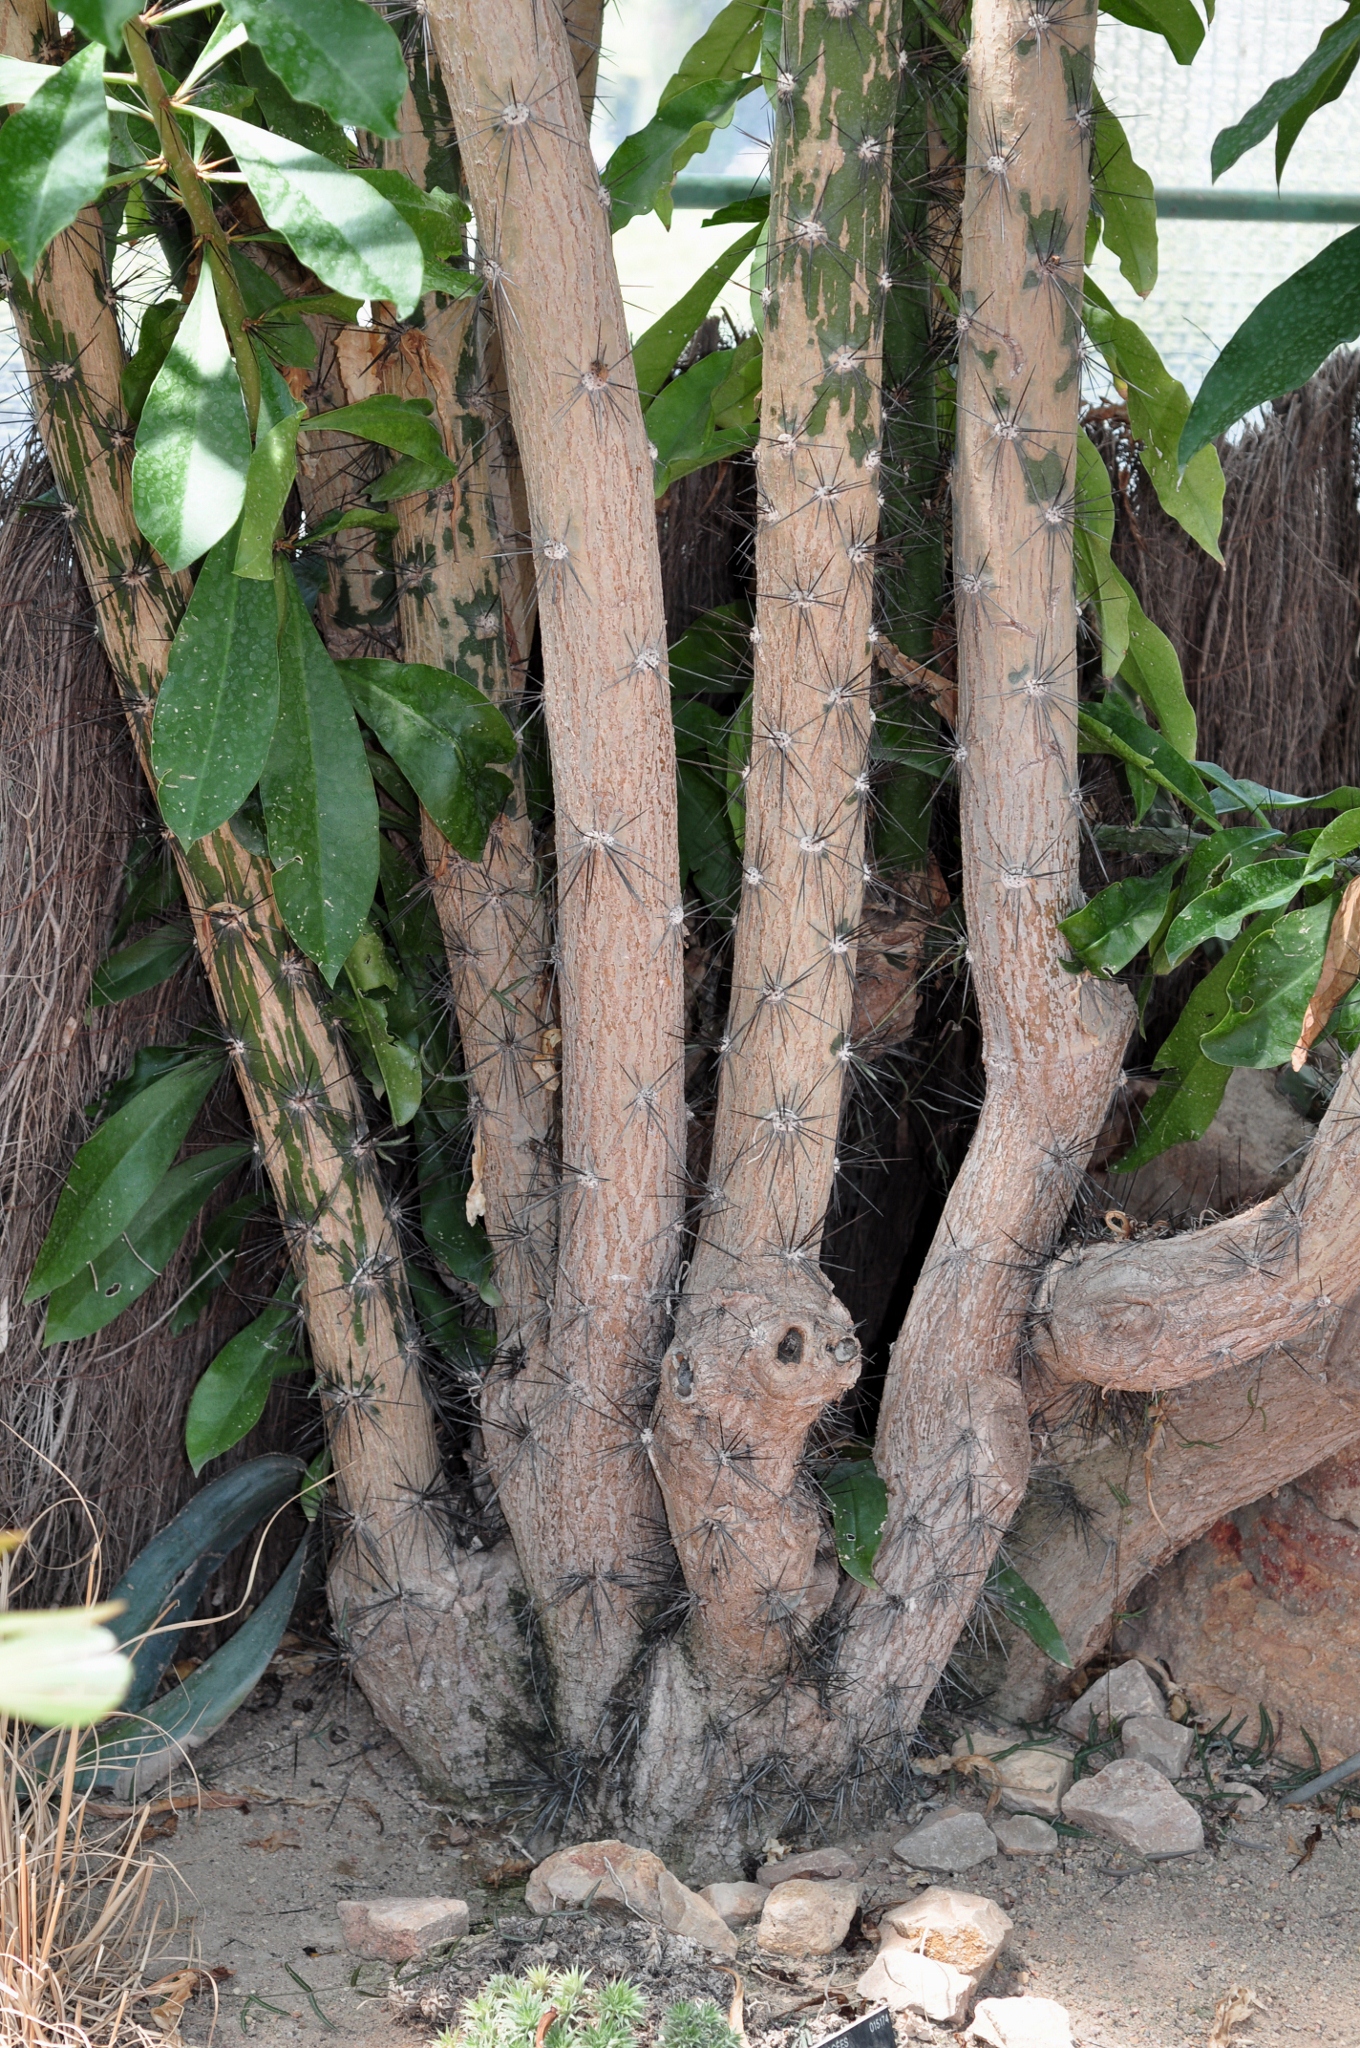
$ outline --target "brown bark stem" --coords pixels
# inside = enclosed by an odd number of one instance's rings
[[[888,1513],[875,1567],[880,1590],[861,1599],[844,1660],[847,1675],[906,1696],[914,1717],[934,1684],[1025,1487],[1030,1447],[1017,1353],[1036,1274],[1064,1218],[1115,1083],[1133,1012],[1126,994],[1066,972],[1058,921],[1078,898],[1076,667],[1072,550],[1083,242],[1089,195],[1089,140],[1079,116],[1077,85],[1090,76],[1096,0],[1027,23],[1007,0],[978,0],[972,15],[968,168],[963,210],[955,544],[960,673],[958,770],[968,932],[987,1074],[985,1105],[892,1354],[874,1456],[888,1486]]]
[[[627,1591],[659,1504],[640,1444],[643,1391],[677,1264],[683,1165],[681,906],[678,866],[675,767],[650,457],[635,387],[609,232],[562,20],[529,0],[479,8],[467,0],[433,0],[430,17],[477,221],[479,258],[492,292],[528,498],[543,650],[543,696],[554,770],[563,1054],[559,1241],[550,1357],[503,1382],[500,1412],[488,1418],[488,1450],[558,1673],[562,1728],[593,1736],[601,1707],[634,1658],[638,1623]]]

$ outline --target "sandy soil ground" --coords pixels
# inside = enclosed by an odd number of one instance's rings
[[[180,1872],[181,1924],[172,1946],[194,1945],[201,1965],[218,1973],[217,2013],[205,1993],[185,2011],[184,2040],[320,2041],[329,2034],[367,2048],[425,2048],[471,1986],[493,1971],[544,1957],[558,1967],[576,1959],[637,1975],[656,2013],[673,1998],[706,1992],[727,2008],[733,1983],[685,1942],[566,1918],[538,1924],[524,1918],[522,1885],[534,1851],[489,1807],[479,1828],[454,1821],[425,1798],[410,1766],[355,1693],[326,1684],[323,1664],[298,1649],[283,1655],[233,1722],[196,1757],[205,1793],[243,1796],[245,1804],[181,1813],[158,1847]],[[1191,1859],[1150,1867],[1109,1845],[1069,1838],[1059,1859],[985,1862],[954,1882],[999,1901],[1015,1927],[985,1992],[1045,1994],[1068,2007],[1078,2048],[1204,2048],[1219,2000],[1234,1986],[1251,1987],[1265,2007],[1232,2035],[1241,2048],[1291,2048],[1299,2040],[1360,2048],[1360,1824],[1274,1805],[1222,1828],[1218,1845]],[[857,2014],[853,1985],[874,1951],[863,1934],[849,1952],[809,1965],[769,1968],[746,1937],[739,1962],[752,2048],[808,2048]],[[440,1963],[390,1970],[352,1957],[340,1941],[336,1901],[388,1893],[453,1895],[469,1901],[472,1931]],[[903,1818],[884,1814],[882,1827],[853,1837],[866,1854],[865,1919],[920,1882],[890,1856]],[[899,2024],[899,2040],[951,2044],[953,2034],[920,2021]]]

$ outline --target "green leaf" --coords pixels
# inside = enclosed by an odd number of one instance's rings
[[[224,1454],[249,1433],[262,1414],[274,1379],[305,1368],[305,1361],[292,1354],[288,1347],[297,1312],[292,1302],[275,1302],[227,1343],[202,1373],[191,1396],[185,1423],[185,1450],[195,1475],[211,1460]]]
[[[638,390],[644,405],[660,391],[679,357],[707,315],[715,298],[759,240],[760,226],[737,238],[668,311],[638,338],[633,347],[633,361]]]
[[[1205,27],[1190,0],[1101,0],[1101,12],[1136,28],[1163,36],[1179,65],[1189,65],[1204,39]],[[1212,18],[1213,7],[1210,0],[1205,12]]]
[[[9,56],[0,56],[0,107],[24,106],[48,79],[55,77],[59,67],[29,62]]]
[[[759,78],[705,79],[674,95],[644,128],[625,138],[613,154],[600,177],[612,201],[611,225],[615,233],[635,216],[656,210],[667,226],[670,218],[670,188],[675,176],[698,150],[705,147],[715,128],[729,123],[738,101],[759,85]]]
[[[418,238],[424,261],[423,289],[468,296],[482,290],[482,280],[471,270],[450,268],[443,258],[464,252],[466,245],[465,228],[471,214],[463,199],[437,188],[423,189],[402,171],[358,166],[355,172],[391,203]]]
[[[90,1007],[97,1010],[159,985],[171,977],[193,952],[193,938],[181,923],[160,926],[139,940],[110,954],[96,970],[91,984]]]
[[[101,44],[111,51],[117,51],[121,44],[125,23],[141,11],[140,0],[64,0],[64,8],[78,29],[95,43]]]
[[[248,45],[238,53],[242,76],[250,88],[258,117],[271,131],[347,169],[352,147],[344,129],[318,107],[295,100],[256,50]]]
[[[239,537],[232,570],[236,578],[270,585],[271,597],[275,571],[275,541],[280,518],[296,477],[297,465],[296,444],[303,411],[300,407],[291,414],[260,433],[249,463]]]
[[[1134,591],[1116,570],[1128,598],[1129,644],[1119,675],[1154,713],[1163,734],[1175,751],[1193,764],[1197,746],[1196,716],[1186,693],[1180,662],[1171,640],[1145,615]]]
[[[436,474],[440,481],[457,474],[456,465],[447,458],[437,425],[429,416],[430,401],[378,394],[329,412],[313,415],[302,422],[302,432],[331,432],[349,434],[408,455]]]
[[[1343,60],[1360,46],[1360,6],[1353,0],[1343,15],[1326,30],[1316,47],[1292,75],[1275,80],[1257,102],[1236,122],[1218,133],[1211,150],[1211,177],[1214,182],[1244,154],[1264,139],[1284,116],[1308,100]]]
[[[196,1215],[216,1187],[252,1150],[247,1144],[213,1148],[169,1169],[154,1192],[121,1234],[52,1294],[48,1303],[43,1344],[79,1340],[106,1326],[152,1286],[174,1256]]]
[[[1112,692],[1094,704],[1079,707],[1078,726],[1081,737],[1099,750],[1108,751],[1180,799],[1207,824],[1217,827],[1217,814],[1195,764],[1186,760],[1176,749]]]
[[[1309,877],[1308,863],[1300,856],[1261,861],[1235,870],[1222,882],[1185,904],[1171,923],[1164,945],[1169,964],[1173,967],[1198,945],[1209,939],[1233,939],[1247,918],[1287,904]]]
[[[1065,1668],[1072,1668],[1073,1659],[1049,1611],[1039,1596],[1014,1568],[996,1561],[988,1576],[986,1590],[1010,1621],[1022,1630],[1049,1660]]]
[[[225,18],[245,26],[252,42],[295,100],[321,106],[336,122],[394,139],[399,133],[399,111],[409,85],[400,43],[388,24],[361,0],[225,0]]]
[[[1335,348],[1360,336],[1360,230],[1359,226],[1336,240],[1269,294],[1253,310],[1225,346],[1208,373],[1194,401],[1180,439],[1179,461],[1186,465],[1198,450],[1252,409],[1301,387]]]
[[[8,117],[0,131],[0,241],[11,250],[25,277],[30,279],[41,256],[56,236],[99,197],[107,178],[110,134],[103,76],[104,50],[93,42],[46,79],[22,108]]]
[[[870,1457],[842,1460],[819,1482],[832,1507],[834,1540],[840,1565],[849,1576],[871,1589],[877,1587],[872,1570],[886,1516],[887,1497],[885,1484]]]
[[[655,448],[655,488],[659,497],[675,480],[724,457],[750,448],[756,437],[755,429],[718,430],[713,423],[713,401],[730,376],[736,350],[716,349],[670,381],[646,409],[643,417],[649,438]]]
[[[414,457],[404,456],[367,488],[367,496],[380,501],[392,501],[405,496],[436,491],[448,480],[452,465],[441,455],[438,464],[425,463]]]
[[[1159,930],[1169,906],[1177,872],[1174,865],[1151,877],[1130,877],[1106,887],[1081,909],[1058,923],[1077,957],[1094,972],[1113,975],[1127,965]]]
[[[1300,1034],[1304,1013],[1320,976],[1326,942],[1338,898],[1334,895],[1282,917],[1252,935],[1226,986],[1230,1007],[1226,1015],[1201,1036],[1200,1049],[1205,1057],[1227,1067],[1272,1068],[1288,1062]]]
[[[131,1678],[131,1664],[117,1648],[117,1640],[101,1620],[107,1608],[0,1612],[0,1713],[40,1727],[87,1727],[101,1720],[124,1700]]]
[[[390,202],[358,176],[290,140],[227,115],[205,110],[204,117],[216,129],[236,157],[269,226],[282,233],[300,260],[336,290],[360,299],[388,299],[404,318],[413,312],[423,289],[423,261],[417,237]]]
[[[106,1090],[90,1110],[105,1120],[166,1074],[202,1056],[202,1047],[194,1045],[152,1045],[139,1046],[125,1073]]]
[[[1360,808],[1353,808],[1344,811],[1330,821],[1315,837],[1308,849],[1307,863],[1309,874],[1324,864],[1350,855],[1360,844]]]
[[[374,995],[356,991],[335,996],[333,1007],[356,1039],[365,1075],[381,1100],[385,1098],[393,1124],[399,1127],[409,1123],[419,1109],[422,1097],[422,1072],[419,1053],[389,1030],[386,1000]]]
[[[1199,1040],[1229,1011],[1228,982],[1251,937],[1244,933],[1190,995],[1177,1022],[1151,1063],[1154,1070],[1168,1074],[1144,1110],[1135,1143],[1115,1165],[1120,1174],[1132,1173],[1175,1144],[1194,1141],[1203,1136],[1223,1100],[1229,1070],[1203,1056]]]
[[[484,1300],[496,1306],[501,1299],[492,1279],[493,1255],[484,1224],[469,1222],[465,1208],[471,1177],[449,1171],[444,1155],[445,1144],[438,1126],[427,1110],[421,1112],[416,1122],[417,1168],[422,1232],[431,1255],[457,1278],[478,1286]]]
[[[234,575],[235,531],[218,540],[204,563],[170,651],[167,672],[156,701],[152,725],[151,756],[162,817],[184,846],[192,843],[234,815],[261,777],[279,712],[278,604],[274,587]]]
[[[1347,39],[1345,48],[1322,74],[1311,89],[1281,116],[1277,126],[1275,168],[1277,183],[1281,180],[1294,145],[1307,121],[1323,106],[1336,100],[1347,86],[1360,58],[1360,49]],[[1353,0],[1344,15],[1323,30],[1319,48],[1335,36],[1343,35],[1358,12]]]
[[[1096,94],[1092,167],[1094,196],[1100,210],[1103,240],[1118,260],[1121,273],[1139,296],[1146,298],[1156,283],[1158,264],[1157,212],[1153,181],[1149,173],[1134,161],[1123,126]]]
[[[125,1230],[157,1188],[223,1065],[221,1058],[198,1057],[185,1062],[151,1083],[107,1119],[77,1152],[23,1298],[27,1302],[37,1301],[71,1279]]]
[[[246,1223],[265,1207],[264,1196],[248,1193],[228,1203],[203,1225],[198,1249],[191,1267],[188,1287],[171,1320],[171,1335],[178,1335],[191,1326],[203,1312],[211,1295],[225,1283],[237,1253]]]
[[[332,985],[363,924],[372,902],[378,875],[378,809],[362,740],[344,685],[309,616],[292,574],[284,574],[284,616],[279,637],[280,703],[272,744],[260,779],[276,899],[293,938]]]
[[[187,568],[233,527],[241,510],[251,447],[245,404],[207,264],[145,403],[137,433],[132,476],[134,512],[140,529],[173,570]]]
[[[204,1486],[138,1554],[108,1595],[123,1608],[111,1624],[120,1642],[133,1650],[134,1678],[126,1703],[130,1712],[142,1707],[154,1694],[179,1645],[179,1626],[193,1618],[209,1580],[238,1543],[296,1493],[302,1468],[298,1459],[270,1453],[238,1467]]]
[[[659,103],[663,107],[695,85],[708,81],[736,79],[753,70],[758,64],[766,0],[729,0],[683,57],[680,64],[661,91]]]
[[[710,909],[723,920],[729,918],[741,887],[741,866],[729,815],[726,773],[727,720],[717,711],[694,695],[680,695],[673,704],[677,748],[678,828],[682,879],[692,879]]]
[[[139,421],[148,394],[162,366],[186,308],[185,302],[176,298],[161,301],[147,307],[142,314],[136,350],[121,372],[120,385],[124,407],[134,425]]]
[[[423,664],[370,659],[338,663],[339,674],[356,710],[409,780],[423,806],[450,844],[468,859],[481,859],[487,834],[512,787],[507,777],[487,765],[515,758],[515,734],[501,712],[475,686],[455,674]]]

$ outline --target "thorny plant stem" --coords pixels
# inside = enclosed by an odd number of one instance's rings
[[[140,86],[153,119],[166,163],[199,243],[211,254],[210,271],[240,380],[252,434],[256,431],[261,397],[261,375],[247,327],[247,309],[234,271],[229,241],[215,215],[208,189],[200,178],[141,22],[134,19],[124,25],[124,39]]]
[[[341,1627],[356,1649],[358,1674],[386,1717],[396,1721],[404,1696],[392,1640],[403,1628],[390,1596],[444,1569],[447,1555],[437,1509],[444,1482],[429,1409],[420,1380],[402,1262],[349,1057],[328,1020],[319,979],[291,943],[273,900],[270,871],[224,826],[176,855],[200,951],[297,1271],[334,1461],[345,1532],[332,1564],[331,1591]],[[137,532],[131,509],[132,432],[119,396],[123,358],[99,212],[89,208],[48,250],[31,285],[15,274],[8,287],[42,434],[142,764],[149,776],[150,715],[190,580],[168,572]],[[7,53],[29,58],[55,30],[45,5],[10,0],[2,35]]]
[[[538,587],[545,709],[556,799],[558,965],[563,1037],[559,1244],[549,1350],[506,1361],[496,1405],[484,1411],[488,1449],[555,1670],[562,1737],[594,1740],[603,1706],[633,1664],[640,1621],[631,1589],[659,1507],[642,1442],[649,1361],[656,1353],[679,1253],[684,1158],[682,946],[675,771],[652,471],[599,179],[592,163],[566,30],[555,8],[514,0],[490,10],[469,0],[432,0],[429,13],[477,222],[478,246],[505,360],[512,415],[525,478]]]
[[[969,56],[969,139],[963,222],[955,524],[955,581],[960,659],[959,782],[968,932],[987,1076],[984,1109],[893,1350],[874,1454],[888,1489],[888,1513],[874,1571],[881,1590],[862,1594],[843,1661],[846,1680],[866,1686],[865,1710],[888,1693],[924,1705],[1026,1485],[1030,1445],[1017,1356],[1033,1282],[1061,1225],[1115,1085],[1133,1014],[1126,992],[1065,972],[1058,922],[1077,898],[1079,845],[1073,561],[1083,239],[1089,198],[1089,107],[1097,0],[1078,0],[1059,14],[1023,10],[1012,0],[975,0]]]
[[[822,1521],[797,1469],[810,1425],[858,1377],[859,1351],[849,1316],[819,1269],[822,1224],[834,1188],[865,873],[873,574],[879,519],[879,393],[883,270],[890,192],[898,4],[877,0],[838,15],[816,0],[786,0],[776,93],[758,486],[752,737],[730,1015],[722,1056],[711,1178],[689,1283],[662,1372],[653,1451],[687,1585],[699,1599],[700,1660],[752,1674],[787,1664],[790,1630],[809,1628],[835,1595],[835,1564],[816,1564]]]

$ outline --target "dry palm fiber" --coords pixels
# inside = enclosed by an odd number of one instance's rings
[[[87,594],[62,520],[56,511],[20,509],[47,491],[51,477],[35,440],[17,452],[0,480],[0,754],[4,772],[0,808],[0,1524],[36,1527],[26,1557],[25,1605],[84,1597],[79,1561],[88,1546],[88,1525],[76,1509],[59,1507],[78,1488],[99,1516],[106,1584],[195,1489],[181,1446],[184,1405],[202,1366],[255,1308],[228,1288],[214,1297],[214,1312],[179,1338],[170,1334],[167,1314],[184,1286],[196,1232],[157,1285],[110,1328],[80,1343],[42,1348],[43,1306],[22,1307],[21,1294],[72,1156],[89,1129],[85,1108],[125,1068],[140,1045],[177,1042],[212,1015],[206,986],[195,962],[155,990],[85,1015],[91,975],[109,945],[128,848],[150,811],[110,672],[91,628]],[[235,1091],[227,1086],[210,1107],[208,1128],[217,1143],[246,1134]],[[241,1454],[277,1440],[278,1424],[267,1421]],[[240,1191],[229,1179],[218,1200]]]
[[[1360,636],[1360,351],[1346,351],[1332,358],[1305,387],[1277,403],[1235,443],[1220,444],[1226,483],[1221,569],[1162,512],[1140,475],[1121,496],[1114,554],[1147,611],[1175,644],[1198,718],[1200,756],[1278,788],[1305,794],[1360,780],[1360,708],[1357,704],[1357,641]]]

